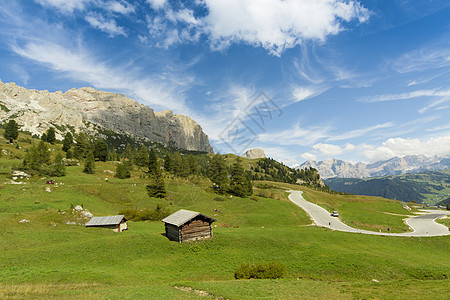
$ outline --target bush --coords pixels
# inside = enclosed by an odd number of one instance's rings
[[[215,201],[219,201],[220,202],[225,200],[225,198],[221,197],[215,197],[214,199]]]
[[[264,263],[266,264],[261,263],[252,265],[248,264],[242,264],[235,272],[234,278],[239,279],[274,279],[283,277],[285,270],[285,266],[274,262],[269,263]]]
[[[120,211],[119,214],[124,215],[128,220],[133,221],[144,221],[148,220],[153,221],[159,221],[170,215],[170,211],[166,208],[162,206],[164,205],[157,204],[157,206],[153,209],[147,208],[139,210],[135,209],[128,209]]]

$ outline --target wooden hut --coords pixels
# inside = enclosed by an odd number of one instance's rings
[[[216,219],[212,218],[201,213],[187,210],[180,210],[162,220],[165,224],[165,229],[166,237],[174,241],[180,242],[191,241],[208,238],[212,238],[213,234],[211,225]]]
[[[85,224],[85,227],[101,227],[111,229],[116,232],[121,232],[128,229],[127,222],[126,223],[127,219],[124,215],[115,215],[115,216],[93,217],[90,221]]]

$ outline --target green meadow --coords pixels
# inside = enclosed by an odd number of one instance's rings
[[[0,157],[0,220],[3,229],[0,233],[0,299],[279,299],[448,299],[450,282],[449,237],[418,238],[373,236],[338,232],[312,226],[305,212],[290,202],[285,191],[289,189],[303,190],[305,198],[331,210],[338,210],[343,221],[350,225],[371,230],[384,230],[389,227],[398,233],[408,230],[401,220],[410,214],[400,202],[376,197],[333,195],[300,186],[268,182],[269,189],[255,188],[254,196],[247,198],[220,196],[213,193],[207,179],[194,177],[189,180],[166,176],[168,195],[166,199],[149,198],[144,190],[148,181],[138,169],[133,170],[131,179],[117,179],[112,176],[116,166],[113,162],[96,163],[95,175],[82,174],[82,166],[67,167],[67,176],[55,178],[58,185],[46,185],[48,178],[35,176],[21,184],[9,184],[11,167],[20,164],[20,153],[2,141],[2,148],[13,153]],[[122,233],[115,233],[107,229],[66,224],[71,205],[81,205],[96,216],[116,214],[127,208],[151,208],[161,203],[172,212],[182,209],[199,211],[215,218],[214,239],[182,244],[169,241],[164,235],[164,224],[160,222],[129,222],[129,230]],[[287,267],[284,278],[272,280],[234,280],[234,272],[241,264],[275,262]],[[29,222],[19,223],[26,218]]]

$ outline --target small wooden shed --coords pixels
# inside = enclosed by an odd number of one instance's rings
[[[212,218],[201,213],[187,210],[180,210],[162,220],[165,224],[165,229],[166,237],[173,241],[182,242],[191,241],[208,238],[212,238],[213,234],[211,225],[216,219]]]
[[[116,232],[121,232],[128,229],[127,222],[126,223],[127,219],[124,215],[117,215],[113,216],[95,217],[94,217],[89,221],[85,224],[85,227],[101,227],[111,229]]]

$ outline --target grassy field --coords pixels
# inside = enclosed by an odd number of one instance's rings
[[[450,263],[447,258],[450,245],[450,237],[415,238],[386,237],[337,232],[313,226],[306,213],[289,201],[285,189],[294,188],[303,190],[306,198],[331,210],[338,210],[349,225],[376,230],[389,226],[397,231],[405,231],[401,219],[408,214],[399,202],[373,197],[331,195],[302,187],[270,182],[271,189],[255,189],[255,195],[270,195],[271,198],[256,196],[244,199],[236,197],[218,196],[210,192],[208,180],[195,178],[189,180],[167,177],[168,197],[165,201],[147,197],[144,185],[149,181],[135,170],[131,179],[121,180],[113,178],[111,172],[115,170],[115,162],[97,163],[95,174],[87,175],[81,172],[82,166],[67,167],[67,176],[55,179],[59,186],[45,185],[46,177],[35,177],[20,185],[7,184],[10,167],[21,162],[14,155],[3,155],[0,159],[0,221],[3,226],[0,239],[0,298],[47,299],[191,299],[222,297],[226,299],[299,299],[361,298],[401,299],[422,298],[449,299]],[[162,222],[129,222],[129,231],[117,233],[104,229],[65,224],[67,216],[59,213],[79,204],[97,216],[115,214],[125,208],[153,207],[160,202],[174,212],[181,208],[200,211],[217,219],[212,240],[182,244],[171,242],[163,236],[164,226]],[[243,263],[273,262],[287,266],[285,278],[274,280],[234,280],[234,271]],[[2,144],[2,149],[8,150],[13,146]],[[25,218],[29,223],[18,223]]]

